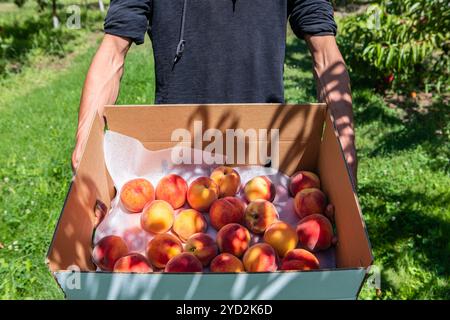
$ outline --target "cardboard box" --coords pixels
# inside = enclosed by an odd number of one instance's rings
[[[356,299],[366,276],[366,270],[372,263],[373,259],[369,242],[357,197],[351,183],[348,171],[332,118],[325,104],[291,105],[265,104],[243,105],[181,105],[137,106],[107,106],[105,111],[108,129],[139,139],[148,149],[157,150],[173,146],[177,143],[171,141],[171,133],[178,128],[185,128],[192,131],[193,121],[202,121],[204,131],[210,128],[220,129],[223,133],[227,129],[280,129],[279,157],[280,161],[279,170],[289,176],[299,169],[318,171],[320,176],[323,190],[335,207],[335,222],[339,242],[335,249],[336,269],[314,271],[262,273],[223,274],[169,274],[163,273],[141,274],[97,273],[91,260],[92,240],[94,229],[94,208],[98,199],[108,207],[115,195],[114,186],[105,166],[103,154],[103,129],[99,116],[93,119],[88,141],[78,169],[70,188],[48,252],[47,260],[48,266],[67,298],[72,299],[319,299]]]

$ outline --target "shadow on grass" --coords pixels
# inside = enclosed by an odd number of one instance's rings
[[[351,73],[353,92],[353,102],[356,125],[367,125],[377,121],[386,126],[400,126],[399,130],[385,134],[380,144],[368,155],[372,157],[390,154],[400,151],[413,149],[420,145],[430,158],[430,168],[435,169],[443,169],[448,173],[450,169],[450,144],[446,126],[450,121],[450,115],[447,104],[442,101],[437,101],[426,109],[423,113],[409,107],[400,107],[409,115],[403,120],[391,110],[376,92],[375,83],[366,75]],[[306,78],[302,75],[306,72],[312,72],[312,61],[306,44],[302,39],[290,38],[286,48],[286,64],[292,68],[298,68],[301,72],[291,75],[287,79],[286,89],[293,89],[298,83],[307,88],[307,92],[312,96],[317,96],[314,78]]]
[[[293,74],[286,77],[287,82],[285,86],[285,90],[294,89],[299,85],[303,87],[307,88],[306,92],[309,96],[313,97],[317,97],[316,84],[314,78],[310,77],[306,78],[301,75],[305,72],[310,72],[312,75],[313,69],[312,59],[311,57],[306,44],[304,40],[299,39],[295,37],[290,39],[286,46],[285,64],[294,69],[298,69],[302,72]]]
[[[447,130],[450,122],[450,114],[448,110],[448,105],[441,101],[437,101],[426,109],[423,113],[416,111],[410,111],[408,116],[400,130],[395,131],[388,134],[384,137],[380,145],[372,151],[371,156],[375,156],[388,153],[415,148],[420,145],[433,161],[431,163],[432,169],[450,171],[450,164],[448,160],[450,157],[450,142]]]
[[[372,181],[369,185],[360,186],[360,194],[375,198],[377,202],[363,201],[363,211],[370,212],[369,217],[368,230],[372,245],[378,252],[378,260],[383,262],[384,269],[395,272],[409,267],[405,261],[411,257],[411,265],[431,273],[442,279],[448,279],[450,275],[450,222],[437,214],[430,213],[430,207],[439,208],[446,208],[450,202],[450,195],[446,193],[431,196],[408,190],[396,192],[386,189],[386,185],[377,184]],[[414,288],[414,298],[423,298],[424,291],[434,290],[433,296],[450,297],[449,292],[436,285],[437,278],[433,276],[433,279],[422,284],[421,288]],[[384,289],[395,291],[397,287],[389,278],[386,273],[382,273],[382,285]]]

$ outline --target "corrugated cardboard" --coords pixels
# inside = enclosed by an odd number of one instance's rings
[[[223,132],[227,129],[280,129],[280,171],[289,175],[300,169],[318,171],[324,191],[336,208],[336,229],[339,242],[336,248],[337,269],[320,271],[230,274],[168,274],[158,273],[141,275],[137,274],[96,273],[91,260],[91,245],[95,219],[94,210],[97,199],[109,207],[115,191],[105,165],[103,155],[103,124],[97,116],[93,120],[88,141],[62,211],[47,258],[49,268],[68,298],[83,299],[355,299],[364,280],[366,268],[370,266],[373,260],[369,242],[358,201],[352,186],[332,117],[324,104],[293,105],[263,104],[244,105],[201,105],[107,106],[105,112],[108,129],[139,139],[149,149],[154,150],[171,147],[176,144],[170,140],[173,130],[183,128],[192,131],[194,121],[202,121],[203,131],[210,128],[219,129]],[[82,271],[76,280],[72,271],[73,267]],[[78,281],[80,286],[73,285]]]

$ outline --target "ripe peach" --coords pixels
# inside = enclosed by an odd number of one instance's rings
[[[174,210],[170,204],[163,200],[155,200],[146,206],[143,211],[141,217],[141,226],[145,231],[158,234],[167,232],[172,227],[174,220]]]
[[[203,266],[208,266],[212,259],[217,256],[218,252],[218,247],[216,243],[208,234],[204,233],[197,233],[188,238],[186,243],[185,250],[187,252],[191,252],[202,262]]]
[[[212,171],[210,178],[218,185],[219,189],[219,198],[226,197],[231,197],[236,195],[239,190],[241,183],[240,176],[237,171],[230,167],[224,166],[220,166]]]
[[[298,243],[298,237],[295,229],[288,224],[282,221],[279,221],[274,223],[268,227],[264,234],[264,241],[273,247],[277,253],[279,257],[284,257],[289,250],[295,249]]]
[[[272,202],[274,199],[276,194],[276,190],[275,186],[269,178],[265,176],[259,176],[252,179],[247,182],[244,188],[244,192],[246,200],[249,202],[259,199],[266,200]]]
[[[312,270],[319,269],[320,265],[318,260],[315,255],[308,251],[303,249],[294,249],[289,251],[283,259],[281,263],[281,270],[300,270],[298,271],[307,270]]]
[[[294,209],[296,213],[299,217],[301,219],[309,215],[314,214],[323,214],[327,204],[327,200],[325,195],[320,189],[314,188],[310,188],[308,189],[303,189],[302,191],[298,192],[294,199]]]
[[[158,183],[156,190],[156,200],[163,200],[169,203],[174,209],[178,209],[184,205],[186,201],[186,195],[188,187],[186,181],[181,177],[175,174],[169,174],[161,179]]]
[[[238,257],[241,257],[247,249],[249,245],[250,241],[250,232],[243,226],[236,223],[231,223],[221,228],[217,234],[216,240],[220,251],[223,252],[232,254]]]
[[[104,271],[112,271],[116,262],[122,257],[128,254],[128,249],[127,245],[123,239],[118,236],[111,235],[103,238],[96,244],[93,250],[92,255],[93,261],[98,267]]]
[[[203,212],[208,211],[213,202],[218,199],[219,189],[217,185],[214,181],[207,177],[199,177],[192,182],[189,187],[187,193],[187,200],[190,206],[194,209]]]
[[[152,267],[148,261],[143,255],[137,253],[133,253],[123,257],[116,261],[113,271],[116,272],[139,273],[148,273],[153,271]]]
[[[210,221],[211,225],[217,230],[219,230],[224,226],[230,223],[241,223],[243,220],[245,208],[245,203],[241,199],[233,197],[227,197],[220,199],[216,200],[212,205],[209,211]]]
[[[257,234],[264,233],[267,228],[278,219],[278,213],[275,207],[271,202],[264,200],[259,199],[251,202],[247,207],[245,211],[244,218],[245,224],[250,231]]]
[[[153,185],[148,181],[144,179],[138,178],[140,179],[135,179],[128,182],[122,187],[120,194],[120,198],[122,203],[127,210],[133,213],[137,213],[142,211],[146,204],[154,200],[155,196],[154,189]]]
[[[170,234],[158,234],[151,240],[149,242],[146,249],[147,256],[154,267],[159,268],[164,268],[169,260],[184,251],[181,242],[174,236]]]
[[[207,223],[205,219],[201,213],[193,209],[187,209],[181,211],[175,218],[173,226],[173,230],[178,236],[182,241],[186,241],[189,237],[196,233],[205,232],[207,228]]]
[[[277,270],[277,259],[276,254],[273,248],[269,245],[265,243],[257,243],[248,249],[245,253],[243,258],[243,262],[246,272],[272,272]]]
[[[199,259],[195,257],[192,253],[184,252],[172,258],[167,264],[165,268],[164,272],[175,272],[173,273],[182,272],[202,272],[203,268],[202,264]]]
[[[296,194],[303,189],[314,188],[320,189],[320,179],[315,173],[307,171],[300,171],[291,176],[291,177],[289,181],[289,192],[294,198]]]
[[[301,220],[298,225],[296,230],[301,246],[313,252],[327,249],[331,246],[333,238],[333,230],[332,226],[330,222],[325,216],[318,214],[314,214],[306,217]]]
[[[210,271],[212,272],[219,273],[217,272],[224,273],[235,273],[242,272],[244,271],[244,267],[240,259],[239,259],[233,255],[228,253],[222,253],[214,258],[211,262],[210,267]]]

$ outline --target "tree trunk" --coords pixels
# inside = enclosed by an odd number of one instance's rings
[[[98,0],[99,6],[100,11],[103,12],[105,11],[104,5],[102,0]]]
[[[57,5],[56,0],[52,0],[52,14],[53,28],[55,29],[59,28],[60,24],[57,14]]]

